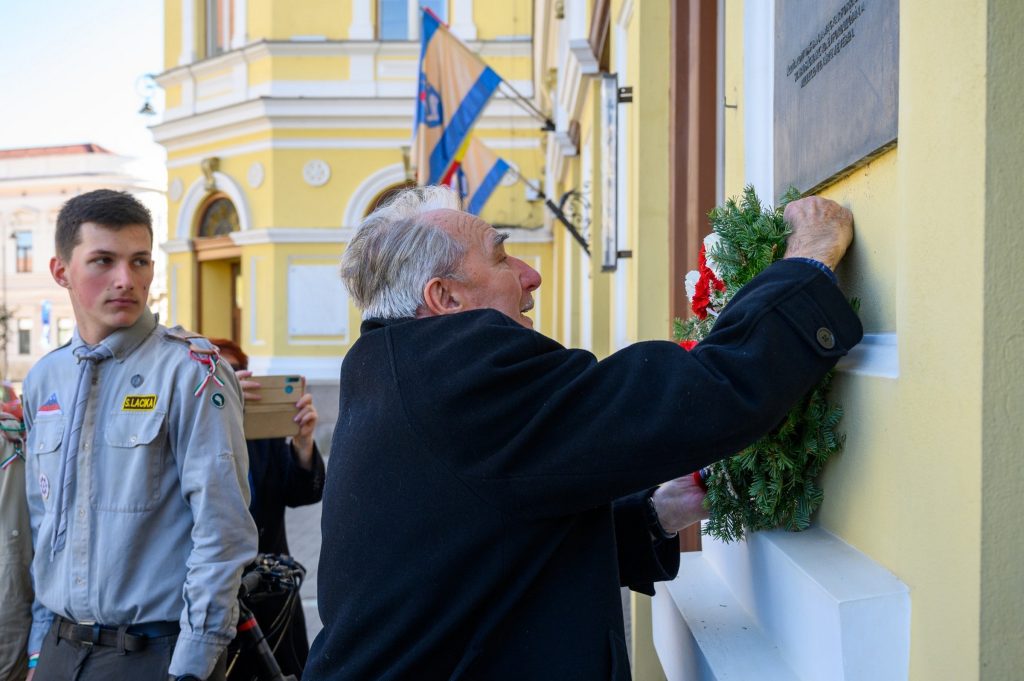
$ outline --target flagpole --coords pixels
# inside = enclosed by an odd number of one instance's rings
[[[545,205],[555,218],[562,223],[588,256],[590,255],[589,246],[584,238],[572,223],[568,219],[565,215],[560,206],[556,204],[536,185],[521,175],[517,169],[510,165],[509,170],[518,180],[522,182],[537,194],[545,203]]]
[[[502,85],[508,88],[516,96],[512,99],[526,110],[540,119],[544,123],[543,131],[555,131],[555,123],[549,118],[529,99],[524,96],[517,90],[506,80],[502,77]]]

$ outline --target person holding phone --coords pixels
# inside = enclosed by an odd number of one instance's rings
[[[250,511],[258,528],[260,553],[290,554],[284,520],[286,507],[296,507],[318,503],[322,498],[325,476],[325,463],[313,437],[319,418],[311,395],[306,393],[295,403],[297,432],[292,438],[247,439],[251,498]],[[309,650],[309,645],[301,602],[296,600],[287,636],[276,648],[275,656],[284,674],[301,675]],[[246,402],[260,400],[260,384],[252,379],[252,372],[248,370],[248,357],[236,342],[222,338],[214,338],[210,341],[220,349],[221,361],[227,362],[236,373]],[[253,611],[264,633],[268,633],[271,625],[280,613],[280,603],[274,601],[255,605]],[[241,656],[230,673],[231,678],[252,678],[247,667],[251,662]]]

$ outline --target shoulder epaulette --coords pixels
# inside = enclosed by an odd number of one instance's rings
[[[219,349],[204,336],[185,330],[181,325],[164,329],[165,338],[177,342],[187,344],[189,352],[189,357],[203,367],[205,372],[204,378],[194,390],[194,396],[199,397],[211,380],[222,388],[225,384],[216,374],[217,367],[220,360]]]
[[[200,334],[189,331],[178,325],[177,326],[165,329],[165,337],[171,340],[183,343],[187,345],[190,351],[204,355],[218,354],[216,347],[206,338]]]

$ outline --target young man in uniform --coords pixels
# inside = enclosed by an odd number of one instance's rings
[[[27,428],[27,484],[34,548],[33,575],[36,593],[28,650],[36,681],[58,679],[223,679],[223,652],[235,633],[240,574],[256,554],[256,530],[248,510],[247,457],[241,422],[241,393],[231,368],[219,362],[212,346],[203,339],[159,325],[146,304],[153,275],[151,214],[129,194],[99,189],[68,200],[57,218],[56,255],[50,262],[52,276],[69,294],[77,324],[72,341],[43,358],[24,381],[24,412]]]

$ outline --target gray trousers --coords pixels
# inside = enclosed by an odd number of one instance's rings
[[[177,635],[149,639],[146,648],[140,651],[122,653],[115,647],[94,645],[57,638],[56,617],[55,624],[46,635],[40,653],[34,681],[165,681],[170,677],[168,671]],[[208,681],[225,681],[225,656],[222,655]]]

